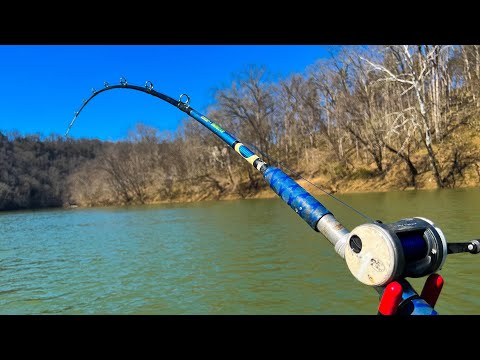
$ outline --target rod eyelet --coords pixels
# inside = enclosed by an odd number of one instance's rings
[[[146,80],[145,87],[146,88],[150,91],[153,90],[153,86],[154,87],[152,82],[149,79],[147,82]]]
[[[188,105],[190,101],[190,97],[186,94],[181,94],[179,98],[179,103],[182,103],[184,105],[188,106]],[[182,101],[183,96],[184,97],[186,98],[186,102]]]

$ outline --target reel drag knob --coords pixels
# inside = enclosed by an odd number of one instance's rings
[[[376,224],[365,224],[355,227],[351,232],[345,248],[345,258],[348,268],[357,280],[367,285],[374,286],[380,286],[388,283],[402,273],[404,269],[402,248],[397,243],[397,239],[393,238],[387,230]]]
[[[374,286],[382,286],[402,277],[422,277],[433,273],[442,267],[447,255],[447,245],[443,233],[428,219],[416,217],[403,219],[392,224],[363,224],[353,229],[349,235],[345,248],[345,259],[351,272],[357,280],[367,285]]]

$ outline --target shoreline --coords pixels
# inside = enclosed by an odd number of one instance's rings
[[[103,208],[129,206],[156,205],[181,204],[183,203],[187,204],[196,203],[207,201],[229,201],[242,200],[269,199],[280,198],[271,188],[267,187],[251,195],[243,197],[239,195],[231,194],[220,197],[209,197],[200,199],[194,198],[181,197],[173,199],[147,202],[143,204],[120,204],[104,205],[86,206],[78,205],[68,206],[64,208]],[[464,184],[451,188],[437,188],[436,186],[418,187],[419,188],[409,187],[402,188],[396,187],[391,187],[387,185],[376,188],[372,188],[372,181],[365,181],[360,186],[356,180],[354,184],[352,181],[345,180],[340,186],[345,186],[345,190],[331,191],[327,191],[324,186],[319,186],[334,196],[350,194],[361,194],[376,193],[412,191],[433,191],[469,189],[479,188],[479,184]],[[330,196],[318,189],[311,190],[312,186],[303,180],[296,181],[313,196]],[[309,180],[314,183],[316,181]]]
[[[300,185],[312,195],[316,197],[334,195],[359,194],[412,191],[424,191],[470,189],[480,188],[480,184],[469,181],[460,184],[453,188],[437,188],[433,182],[426,182],[431,186],[407,187],[403,188],[393,185],[386,181],[380,181],[374,178],[367,180],[341,180],[335,183],[334,190],[328,189],[328,185],[322,184],[321,178],[315,178],[310,181],[329,193],[329,195],[315,188],[303,179],[300,179],[296,182]],[[131,206],[154,205],[185,204],[199,203],[206,201],[226,201],[279,198],[277,194],[269,187],[265,187],[252,194],[243,197],[235,194],[228,194],[224,196],[217,197],[213,196],[206,197],[199,194],[193,197],[187,198],[185,195],[174,199],[164,200],[150,201],[143,204],[98,204],[94,205],[70,204],[67,203],[62,206],[53,207],[31,208],[0,210],[0,214],[28,211],[57,210],[60,209],[83,209],[125,207]]]

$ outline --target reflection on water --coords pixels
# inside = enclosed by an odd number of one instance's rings
[[[313,231],[279,199],[268,199],[100,209],[80,209],[0,213],[0,314],[360,314],[377,314],[378,296],[374,290],[358,282],[322,235]],[[462,241],[480,237],[479,207],[480,189],[354,194],[340,196],[343,200],[374,218],[387,222],[410,216],[422,216],[433,220],[444,232],[448,241]],[[440,314],[480,314],[480,258],[469,254],[450,255],[441,273],[445,279],[445,286],[436,308]],[[364,222],[358,215],[322,196],[321,200],[349,229]],[[412,279],[411,283],[420,292],[424,279]]]

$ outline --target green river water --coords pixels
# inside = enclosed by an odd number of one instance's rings
[[[226,201],[213,201],[184,204],[107,208],[29,211],[0,213],[0,314],[346,314],[377,314],[378,294],[371,288],[358,282],[350,273],[344,261],[336,255],[332,246],[322,235],[314,231],[279,198],[269,199]],[[480,237],[480,188],[468,189],[350,194],[338,197],[375,219],[390,222],[404,217],[421,216],[433,220],[443,231],[449,242],[464,241]],[[440,272],[446,281],[436,307],[439,314],[480,314],[480,255],[458,254],[449,256]],[[355,213],[324,196],[319,198],[349,230],[366,221]],[[411,279],[411,283],[419,293],[425,279]]]

